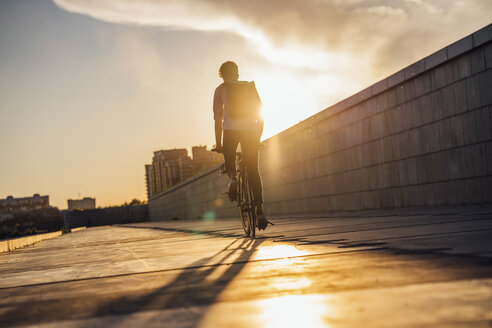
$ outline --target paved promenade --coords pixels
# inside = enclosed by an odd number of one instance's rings
[[[243,238],[239,220],[210,221],[173,221],[90,228],[0,255],[0,326],[76,327],[406,327],[492,327],[492,207],[477,207],[356,212],[316,217],[273,219],[276,225],[259,234],[255,241]]]

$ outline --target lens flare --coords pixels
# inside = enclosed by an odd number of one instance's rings
[[[203,220],[206,222],[214,222],[216,218],[216,213],[213,211],[206,211],[203,216]]]
[[[214,202],[215,207],[219,208],[223,206],[224,202],[223,199],[219,198],[217,198]]]

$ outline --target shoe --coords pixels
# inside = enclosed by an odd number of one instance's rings
[[[265,230],[268,224],[269,224],[273,225],[274,224],[268,221],[263,213],[259,214],[257,214],[257,226],[259,230]]]
[[[230,201],[236,201],[237,199],[237,179],[231,179],[230,184],[229,182],[227,194]]]

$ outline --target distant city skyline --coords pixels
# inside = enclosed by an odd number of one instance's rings
[[[212,109],[213,90],[221,82],[216,72],[222,62],[230,59],[239,63],[240,79],[255,80],[264,104],[265,139],[450,43],[490,23],[492,2],[482,0],[456,1],[395,0],[353,1],[231,2],[220,8],[215,1],[146,1],[104,0],[91,2],[74,0],[3,0],[0,4],[0,136],[0,198],[23,197],[37,193],[50,196],[50,204],[65,209],[68,199],[86,195],[97,198],[99,206],[119,205],[134,198],[146,200],[144,163],[150,163],[155,149],[186,148],[200,144],[210,146],[214,143]]]
[[[159,150],[155,151],[152,160],[151,164],[145,164],[147,195],[147,200],[184,181],[185,181],[209,168],[219,164],[224,160],[223,155],[209,150],[204,146],[192,146],[192,157],[188,156],[188,151],[184,148],[180,149],[172,148],[174,149]]]

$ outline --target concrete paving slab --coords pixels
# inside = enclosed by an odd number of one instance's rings
[[[277,224],[260,233],[255,241],[243,238],[239,220],[205,221],[170,221],[91,228],[0,255],[0,321],[4,326],[69,327],[121,327],[134,326],[157,327],[394,327],[489,327],[492,321],[492,246],[492,207],[476,206],[465,208],[435,208],[392,211],[385,210],[318,215],[314,217],[271,219]]]

